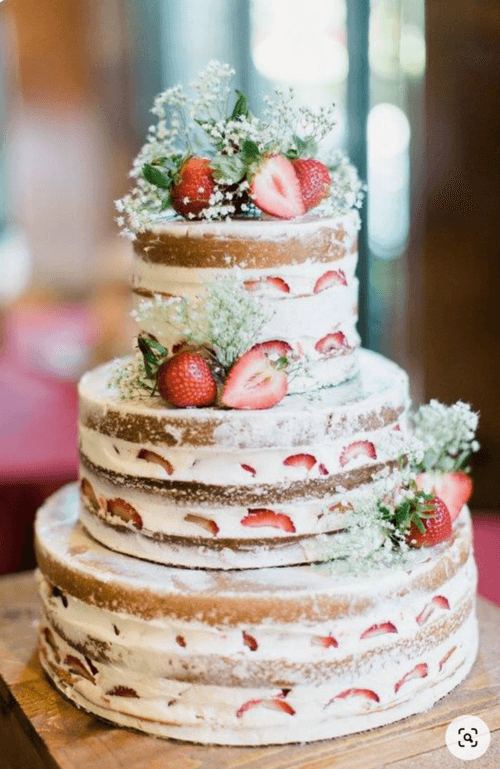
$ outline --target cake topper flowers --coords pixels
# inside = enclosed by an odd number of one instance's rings
[[[262,212],[274,217],[288,219],[302,215],[311,208],[326,216],[341,214],[361,205],[363,187],[354,168],[339,151],[319,160],[319,144],[330,132],[334,123],[334,107],[324,107],[316,112],[306,107],[296,107],[293,91],[276,91],[275,99],[265,98],[266,106],[261,119],[251,113],[244,93],[232,90],[231,81],[235,73],[229,65],[212,60],[187,92],[180,86],[174,86],[156,97],[152,111],[159,121],[149,128],[147,140],[135,160],[130,174],[136,184],[129,193],[115,204],[119,214],[117,221],[130,239],[173,211],[187,219],[223,219],[238,216],[259,216]]]

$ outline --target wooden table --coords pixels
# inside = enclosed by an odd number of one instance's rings
[[[481,635],[480,654],[471,674],[458,688],[430,711],[392,725],[361,734],[305,745],[259,748],[207,747],[151,738],[128,730],[111,727],[80,711],[67,701],[48,683],[39,664],[36,648],[36,630],[38,607],[34,578],[32,572],[0,578],[0,766],[4,769],[308,769],[383,769],[442,769],[464,766],[463,762],[450,754],[445,744],[445,731],[450,721],[459,715],[470,714],[480,716],[492,731],[491,745],[485,755],[470,764],[476,769],[498,769],[500,765],[500,608],[483,600],[478,601]]]

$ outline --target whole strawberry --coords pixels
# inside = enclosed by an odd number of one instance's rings
[[[214,191],[215,187],[210,161],[206,158],[190,157],[181,166],[177,174],[178,180],[173,183],[170,189],[170,201],[173,208],[178,214],[186,218],[198,218],[201,214],[210,204],[210,198]]]
[[[411,523],[406,535],[406,543],[412,547],[429,547],[440,543],[451,537],[452,533],[452,523],[449,511],[444,502],[437,496],[430,499],[426,505],[426,512],[415,512],[412,516]]]
[[[315,159],[305,159],[299,158],[291,161],[299,182],[302,199],[306,210],[313,208],[329,196],[331,187],[331,178],[327,167],[322,163]]]
[[[427,492],[432,493],[442,499],[448,508],[452,522],[457,518],[463,507],[469,500],[472,494],[473,488],[472,478],[465,472],[459,470],[457,471],[448,473],[433,471],[422,473],[417,476],[417,483],[420,488]]]
[[[217,386],[210,367],[205,359],[195,352],[183,351],[170,358],[161,365],[158,371],[157,382],[158,389],[162,398],[172,405],[183,408],[210,406],[214,404],[217,394]]]

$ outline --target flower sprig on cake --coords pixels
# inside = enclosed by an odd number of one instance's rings
[[[258,216],[262,213],[284,219],[301,216],[313,207],[321,216],[339,215],[362,205],[363,187],[354,168],[341,152],[319,159],[319,147],[334,125],[334,107],[323,107],[316,112],[295,103],[293,91],[276,91],[274,99],[267,98],[263,117],[259,118],[252,114],[244,94],[231,88],[231,81],[235,73],[228,65],[212,61],[187,92],[180,86],[174,86],[156,97],[152,111],[159,121],[149,128],[147,140],[135,160],[130,174],[136,183],[131,191],[115,204],[119,213],[117,221],[127,236],[133,238],[173,210],[186,219],[225,219],[237,216]]]

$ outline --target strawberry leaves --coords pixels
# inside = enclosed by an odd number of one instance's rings
[[[148,379],[156,381],[158,369],[166,359],[168,355],[168,350],[155,339],[151,336],[139,335],[137,342],[138,347],[143,357],[144,366]]]

